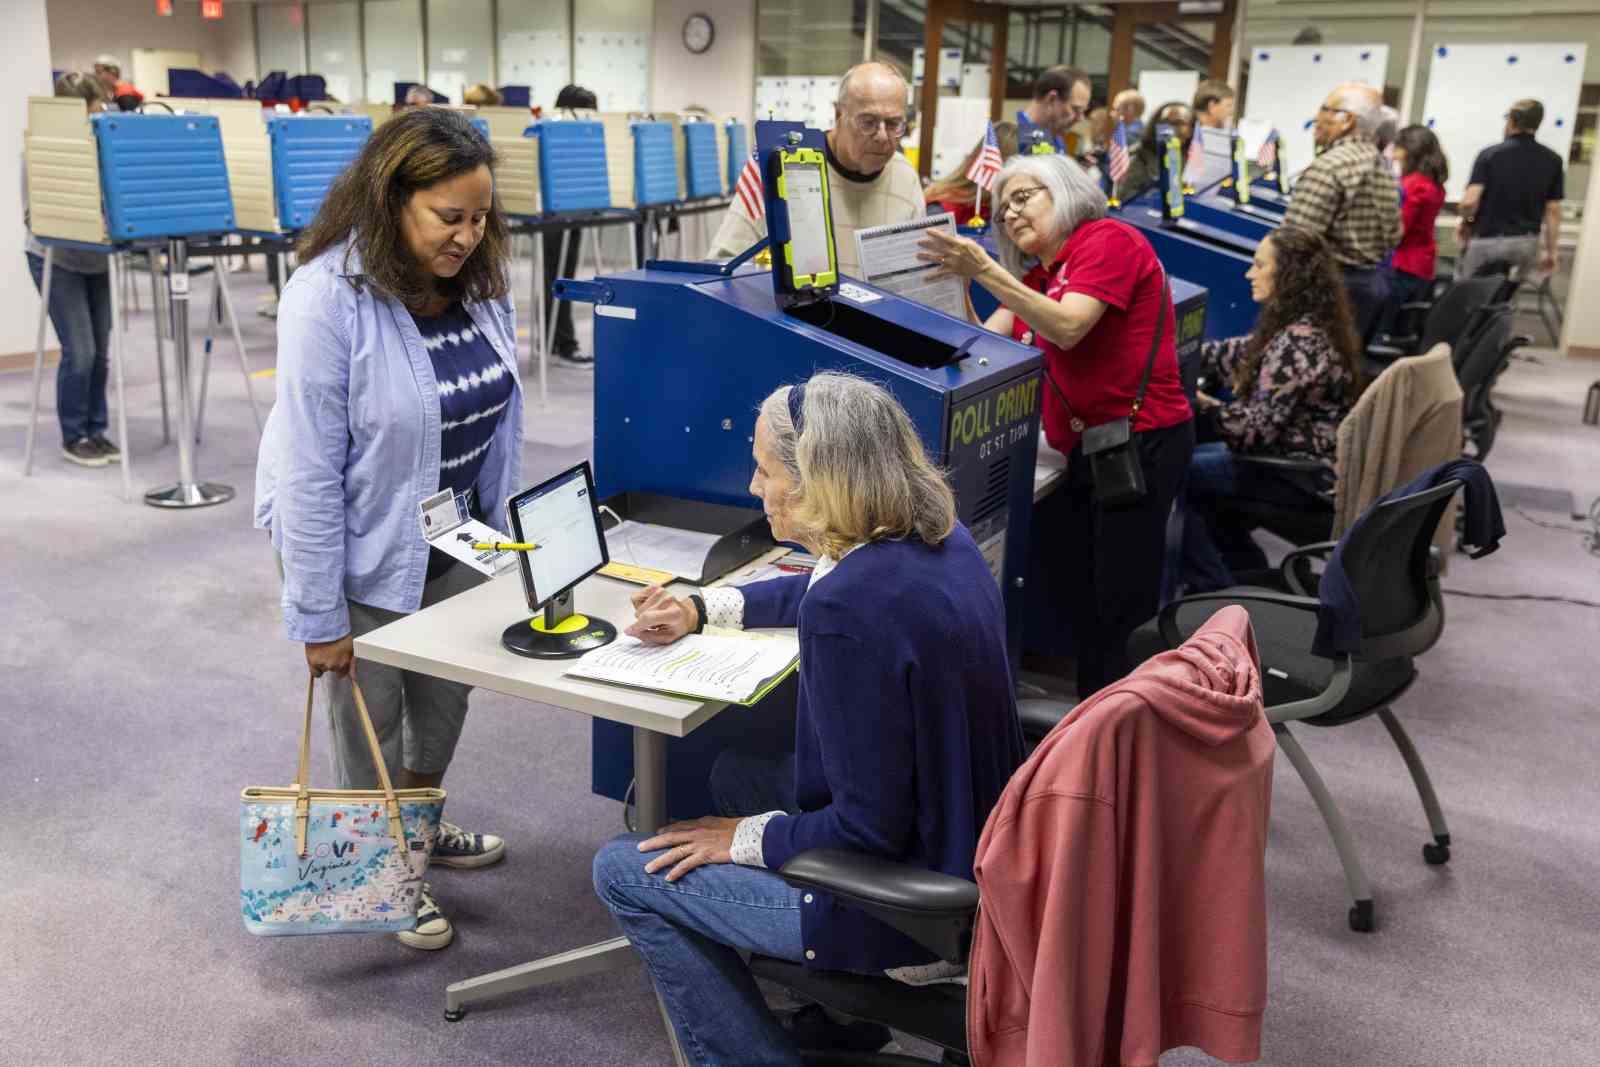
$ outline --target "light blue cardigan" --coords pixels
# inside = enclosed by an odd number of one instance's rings
[[[348,601],[399,612],[414,612],[420,605],[430,550],[420,530],[418,502],[439,487],[440,419],[436,379],[414,320],[403,305],[377,291],[363,273],[358,253],[347,241],[298,268],[283,289],[279,305],[276,402],[266,426],[258,459],[254,523],[269,532],[284,565],[282,607],[288,639],[305,642],[329,642],[350,632]],[[513,375],[514,388],[475,485],[483,513],[494,523],[520,482],[523,398],[516,360],[515,313],[509,295],[492,303],[467,303],[466,310]]]

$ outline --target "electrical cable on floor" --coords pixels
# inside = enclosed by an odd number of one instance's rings
[[[1515,505],[1514,509],[1518,515],[1538,527],[1576,534],[1582,536],[1585,549],[1592,555],[1600,556],[1600,496],[1590,506],[1588,514],[1589,527],[1577,526],[1544,520],[1530,514],[1520,505]]]
[[[1530,601],[1562,603],[1591,608],[1600,608],[1600,602],[1556,595],[1526,594],[1498,594],[1446,588],[1442,589],[1443,594],[1468,598],[1503,601]]]

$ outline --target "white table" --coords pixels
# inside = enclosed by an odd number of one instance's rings
[[[640,831],[654,831],[666,822],[666,736],[682,737],[715,716],[727,704],[672,696],[564,677],[573,660],[537,660],[518,656],[502,648],[501,633],[508,624],[530,616],[518,574],[509,572],[478,587],[404,617],[354,640],[357,657],[542,703],[632,727],[637,821]],[[469,1003],[574,977],[603,972],[637,960],[625,937],[610,940],[448,985],[446,1019],[459,1020]],[[623,627],[634,618],[628,595],[640,587],[596,575],[577,586],[573,608]]]
[[[1033,500],[1036,505],[1062,485],[1066,477],[1068,461],[1065,455],[1048,446],[1041,437],[1038,448],[1034,478],[1034,487]]]

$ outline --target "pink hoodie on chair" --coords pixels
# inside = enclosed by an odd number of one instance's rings
[[[1219,611],[1180,648],[1154,656],[1129,676],[1085,700],[1051,732],[1009,782],[980,839],[974,868],[982,900],[970,961],[968,1036],[974,1067],[1147,1067],[1169,1048],[1190,1044],[1231,1063],[1258,1060],[1267,981],[1264,863],[1275,740],[1263,713],[1259,661],[1248,613],[1236,605]]]

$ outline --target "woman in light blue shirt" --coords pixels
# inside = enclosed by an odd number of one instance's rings
[[[430,107],[405,111],[375,131],[356,161],[336,182],[298,250],[302,264],[282,291],[278,320],[277,400],[266,428],[258,461],[255,524],[269,531],[283,574],[282,605],[288,639],[302,643],[313,676],[326,673],[340,787],[375,788],[378,780],[353,706],[353,638],[477,583],[476,573],[431,548],[423,538],[418,503],[442,489],[452,489],[475,517],[493,523],[518,483],[523,432],[514,314],[509,294],[507,226],[493,188],[494,150],[459,112]],[[387,765],[398,788],[440,786],[465,717],[469,687],[369,662],[360,668],[360,680]],[[444,823],[431,862],[456,867],[481,867],[504,857],[504,841]],[[412,947],[435,950],[451,943],[454,930],[425,886],[416,929],[396,936]]]

